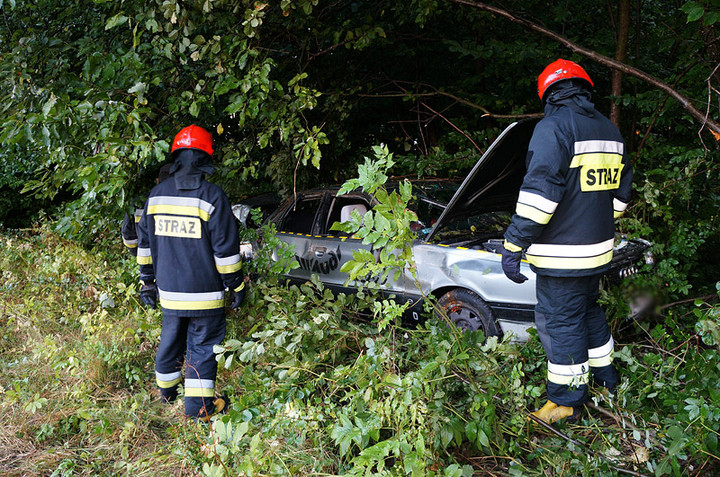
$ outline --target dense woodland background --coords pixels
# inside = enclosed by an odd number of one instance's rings
[[[720,1],[621,0],[576,2],[435,0],[377,1],[107,0],[0,0],[0,224],[3,228],[3,363],[13,369],[0,387],[6,406],[25,423],[5,422],[13,432],[2,436],[10,451],[0,456],[0,470],[27,472],[13,456],[32,455],[44,476],[105,473],[108,458],[91,437],[110,436],[124,463],[112,472],[142,473],[161,463],[171,473],[234,474],[254,470],[263,474],[378,472],[457,475],[479,472],[520,475],[619,473],[699,475],[717,467],[718,398],[707,397],[720,381],[717,365],[720,174],[720,34]],[[395,332],[378,335],[343,319],[321,332],[311,327],[348,315],[355,304],[314,302],[309,312],[299,307],[278,321],[278,296],[298,297],[272,283],[258,284],[250,322],[236,325],[243,365],[226,379],[237,379],[236,414],[230,421],[245,430],[229,436],[225,450],[208,450],[216,437],[197,437],[192,429],[152,421],[153,411],[127,421],[117,409],[133,399],[138,410],[149,403],[154,319],[137,305],[133,263],[120,250],[119,223],[152,186],[159,167],[168,161],[169,144],[178,129],[193,122],[212,131],[216,139],[215,176],[233,201],[269,191],[290,195],[294,189],[347,181],[375,145],[386,144],[395,157],[394,175],[413,177],[462,177],[502,129],[515,119],[543,113],[536,92],[536,75],[559,56],[580,62],[595,82],[595,106],[619,124],[635,166],[634,203],[618,225],[620,231],[652,240],[658,264],[644,281],[661,299],[657,313],[640,323],[624,323],[621,311],[611,317],[622,338],[628,395],[618,413],[632,423],[599,444],[588,430],[540,441],[525,437],[521,409],[531,408],[542,392],[542,354],[536,339],[520,351],[504,345],[473,355],[471,337],[447,338],[443,327],[429,329],[434,347],[405,342],[408,364],[391,363],[381,349],[394,349]],[[416,382],[402,374],[429,359],[455,379],[454,396],[404,441],[376,449],[410,424],[372,407],[383,393],[370,374],[391,375],[396,390]],[[114,382],[105,405],[90,397],[57,393],[54,408],[37,381],[77,368],[73,361],[85,355],[100,359],[97,383]],[[335,348],[335,354],[291,359],[277,341],[257,353],[257,346],[274,333],[288,333],[293,322],[297,327],[292,343]],[[299,454],[274,453],[278,443],[284,449],[299,419],[306,423]],[[514,371],[486,382],[468,376],[488,368],[486,357]],[[299,400],[317,387],[325,396],[295,417]],[[128,435],[153,448],[148,459],[133,454]],[[481,391],[512,394],[504,406],[477,397]],[[30,371],[19,357],[48,360],[50,369]],[[58,336],[79,338],[70,360]],[[263,391],[278,385],[272,406],[262,407]],[[459,345],[464,365],[442,361]],[[360,380],[357,353],[373,360]],[[110,322],[128,324],[121,338],[112,335]],[[87,261],[108,272],[89,269],[75,258],[89,251]],[[289,376],[272,367],[293,360]],[[429,388],[421,386],[410,393],[414,404]],[[502,379],[520,378],[535,384],[512,386]],[[640,445],[648,458],[626,457]],[[86,321],[69,325],[73,312]],[[342,381],[360,383],[351,393]],[[38,304],[47,291],[57,298]],[[334,369],[331,382],[319,378]],[[62,296],[79,302],[60,305]],[[609,310],[620,305],[607,296]],[[265,428],[252,419],[263,415]],[[608,460],[607,447],[619,452]]]

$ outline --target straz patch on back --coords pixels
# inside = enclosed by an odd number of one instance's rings
[[[198,239],[202,238],[201,226],[200,219],[196,217],[188,217],[159,215],[154,215],[155,229],[155,235],[160,236],[166,236],[184,238],[193,238]]]
[[[618,189],[624,164],[622,162],[622,155],[611,153],[587,153],[574,156],[569,168],[580,168],[580,187],[583,192],[600,191]]]
[[[623,165],[621,164],[617,166],[607,167],[602,165],[598,167],[587,165],[582,168],[581,185],[582,192],[592,191],[611,190],[618,189]]]

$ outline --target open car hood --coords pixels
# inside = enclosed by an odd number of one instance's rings
[[[484,212],[507,210],[513,211],[526,170],[525,163],[528,145],[536,124],[541,118],[533,118],[515,122],[509,125],[490,146],[478,161],[457,190],[425,239],[429,241],[436,235],[438,231],[453,221]]]

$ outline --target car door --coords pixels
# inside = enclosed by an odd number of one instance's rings
[[[346,283],[348,277],[347,273],[341,271],[342,265],[353,258],[353,251],[363,249],[373,252],[377,257],[378,253],[371,245],[362,244],[362,240],[354,238],[340,231],[331,230],[333,223],[349,220],[352,210],[356,210],[361,216],[371,208],[370,199],[364,194],[351,193],[341,196],[331,195],[326,205],[317,217],[318,233],[313,236],[311,248],[312,258],[312,271],[318,274],[321,280],[334,290],[352,293],[356,291],[358,283]],[[402,292],[404,281],[402,277],[397,281],[390,279],[380,285],[391,292]]]
[[[309,280],[316,266],[313,260],[314,255],[312,242],[316,227],[316,218],[322,208],[327,195],[324,191],[303,193],[295,199],[290,201],[277,216],[270,219],[277,224],[277,236],[280,240],[294,248],[295,258],[301,266],[288,272],[287,277],[296,281],[304,281]]]

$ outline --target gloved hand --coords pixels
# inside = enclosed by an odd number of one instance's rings
[[[152,308],[156,308],[158,299],[158,294],[157,287],[155,283],[149,284],[142,284],[140,291],[140,296],[141,300],[147,307]]]
[[[232,290],[230,292],[230,309],[237,309],[241,305],[244,300],[245,294],[245,289],[243,285],[243,288],[238,291]]]
[[[526,281],[527,277],[520,273],[520,264],[522,256],[522,250],[514,252],[509,250],[503,246],[501,249],[502,259],[502,268],[505,275],[514,282],[519,284]]]
[[[230,309],[237,309],[241,305],[244,300],[245,294],[245,282],[244,277],[240,276],[235,280],[228,286],[230,293]]]

